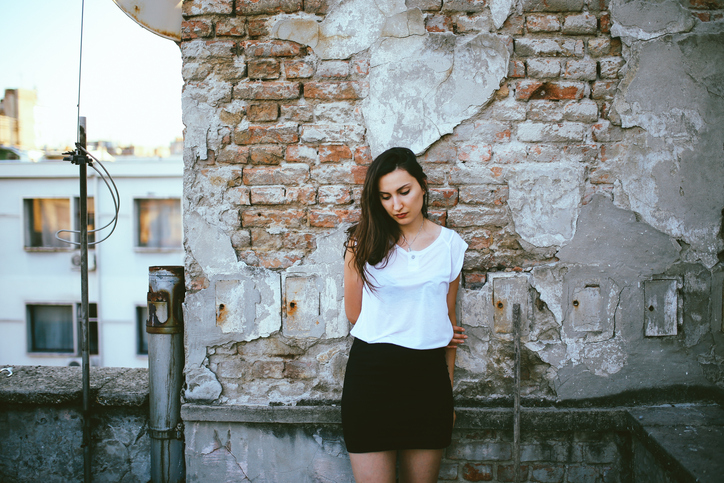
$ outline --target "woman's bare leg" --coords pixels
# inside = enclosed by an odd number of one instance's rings
[[[395,483],[396,477],[396,451],[382,451],[384,452],[360,453],[351,453],[349,454],[354,476],[356,483]]]
[[[399,451],[399,459],[400,483],[436,483],[438,479],[443,449],[438,450],[403,450]]]

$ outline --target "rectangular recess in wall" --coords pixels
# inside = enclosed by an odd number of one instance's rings
[[[601,288],[599,284],[587,284],[587,285],[573,289],[571,295],[571,308],[569,314],[573,329],[578,332],[583,332],[602,331],[604,327],[602,316],[602,307],[603,303],[602,299]]]
[[[521,332],[527,332],[526,328],[528,317],[529,283],[527,277],[518,276],[516,277],[498,277],[493,279],[494,331],[497,333],[513,333],[513,304],[520,304],[521,318]]]
[[[712,330],[716,331],[717,330],[724,332],[724,270],[715,271],[712,275],[712,294],[711,298],[712,314]]]
[[[648,280],[644,282],[644,318],[645,336],[651,337],[677,335],[678,325],[678,287],[677,280],[667,279],[661,280]]]
[[[286,277],[284,284],[285,316],[283,330],[284,336],[295,337],[322,337],[325,332],[325,326],[320,315],[320,296],[314,275],[307,277]]]

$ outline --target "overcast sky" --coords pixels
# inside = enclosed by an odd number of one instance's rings
[[[85,0],[80,114],[87,117],[88,141],[103,140],[146,146],[165,146],[182,135],[181,108],[181,56],[177,45],[140,27],[110,0]],[[8,88],[36,89],[38,97],[38,106],[36,110],[36,139],[38,147],[72,145],[76,138],[80,48],[81,0],[0,0],[0,98]]]

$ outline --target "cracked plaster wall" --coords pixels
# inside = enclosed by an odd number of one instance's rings
[[[432,218],[458,231],[468,242],[458,314],[470,337],[458,354],[455,391],[460,404],[494,404],[511,396],[513,367],[507,304],[524,304],[523,342],[524,392],[528,398],[572,401],[677,385],[724,385],[724,348],[721,321],[724,185],[723,132],[724,20],[716,4],[704,9],[669,0],[650,2],[511,2],[344,1],[314,2],[261,1],[247,17],[243,1],[231,15],[216,2],[194,1],[210,8],[185,12],[184,31],[185,213],[188,293],[186,299],[186,401],[228,404],[300,404],[338,401],[349,339],[343,304],[341,249],[346,227],[354,221],[365,167],[374,155],[395,144],[413,146],[431,181]],[[659,336],[646,336],[646,323],[657,324],[658,308],[650,310],[662,286],[674,287],[676,298],[660,305],[676,322]],[[495,287],[509,287],[506,297],[496,296]]]

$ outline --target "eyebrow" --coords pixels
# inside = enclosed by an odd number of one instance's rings
[[[408,182],[403,185],[399,187],[398,187],[396,191],[399,191],[408,187],[411,185],[411,182]],[[384,194],[388,194],[390,193],[386,192],[380,190],[379,192],[381,195]]]

